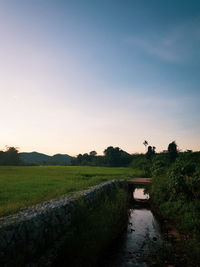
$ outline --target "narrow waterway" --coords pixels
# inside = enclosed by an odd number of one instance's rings
[[[148,204],[149,195],[144,193],[144,188],[139,188],[134,191],[133,195],[134,201],[131,201],[130,208],[129,212],[130,212],[129,220],[127,230],[122,239],[119,247],[116,254],[112,257],[112,261],[109,267],[121,267],[136,266],[140,267],[145,266],[151,266],[153,262],[153,257],[162,246],[163,241],[162,236],[160,230],[159,224],[152,213]]]

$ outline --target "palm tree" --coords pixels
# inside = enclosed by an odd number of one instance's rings
[[[143,144],[145,147],[145,149],[148,144],[148,141],[145,140],[143,143]]]

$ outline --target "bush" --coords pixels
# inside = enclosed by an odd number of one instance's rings
[[[131,161],[130,167],[136,170],[140,170],[142,172],[142,176],[145,177],[151,177],[152,173],[151,175],[151,161],[146,158],[145,155],[134,155],[133,158],[132,163]]]
[[[200,227],[199,229],[200,221],[200,153],[180,153],[175,162],[170,164],[161,157],[155,157],[152,167],[153,181],[150,195],[154,205],[156,206],[163,217],[174,222],[178,227],[187,237],[185,241],[181,245],[184,252],[187,256],[188,261],[187,266],[196,266],[200,259],[199,255],[200,249]],[[191,247],[193,256],[191,258]]]
[[[183,158],[178,158],[172,168],[169,170],[168,175],[170,179],[170,191],[172,192],[171,197],[176,198],[185,198],[188,200],[194,200],[199,198],[200,194],[200,176],[199,169],[197,169],[195,163],[191,161],[187,161]]]

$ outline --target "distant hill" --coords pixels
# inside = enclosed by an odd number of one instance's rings
[[[66,154],[56,154],[52,156],[36,152],[23,152],[18,154],[20,154],[20,159],[26,163],[32,164],[47,165],[69,165],[70,161],[71,161],[72,157]]]

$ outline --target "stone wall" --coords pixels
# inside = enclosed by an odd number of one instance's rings
[[[74,237],[69,235],[69,231],[73,215],[79,205],[80,201],[89,207],[90,205],[94,205],[98,206],[104,198],[120,188],[127,192],[128,188],[127,183],[124,181],[113,180],[108,182],[95,186],[90,189],[79,192],[70,197],[62,197],[59,199],[53,199],[25,209],[13,215],[1,218],[0,221],[0,266],[51,266],[67,239],[73,238]]]

